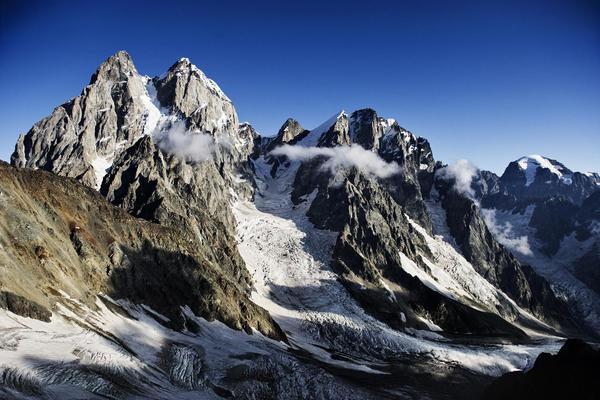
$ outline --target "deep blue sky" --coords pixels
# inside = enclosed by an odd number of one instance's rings
[[[7,160],[19,132],[26,132],[33,123],[51,112],[53,107],[80,93],[99,64],[121,48],[130,52],[139,71],[152,76],[163,73],[176,59],[186,56],[219,84],[233,101],[242,121],[250,121],[262,134],[273,135],[288,116],[296,117],[306,128],[313,128],[340,109],[374,108],[383,116],[396,118],[402,126],[431,140],[435,157],[449,163],[463,157],[486,169],[501,173],[508,162],[524,154],[537,153],[558,159],[574,170],[600,170],[600,1],[493,1],[327,2],[279,2],[269,3],[223,1],[210,5],[193,2],[161,1],[156,3],[123,1],[2,2],[0,29],[0,158]]]

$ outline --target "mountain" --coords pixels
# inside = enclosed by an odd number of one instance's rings
[[[430,143],[370,109],[336,113],[314,129],[305,129],[296,119],[288,118],[274,137],[263,137],[248,123],[239,123],[234,105],[218,86],[186,58],[179,59],[164,75],[152,78],[139,74],[127,52],[120,52],[103,62],[79,96],[60,106],[18,139],[10,165],[0,164],[0,361],[0,393],[7,398],[244,398],[285,399],[476,398],[493,379],[510,370],[527,368],[542,351],[557,352],[565,336],[592,338],[598,333],[594,314],[584,315],[535,264],[519,257],[491,218],[498,213],[514,215],[541,203],[540,213],[568,219],[561,201],[573,206],[574,234],[594,237],[599,208],[591,176],[573,173],[557,162],[535,160],[542,172],[531,173],[529,164],[502,177],[481,170],[466,189],[452,169],[434,158]],[[580,274],[594,276],[597,251],[578,260]],[[542,178],[564,197],[541,195]],[[555,230],[542,228],[548,219],[540,217],[533,222],[544,235]],[[550,180],[543,169],[561,173]]]
[[[573,172],[561,163],[541,156],[528,156],[512,162],[507,167],[502,176],[498,177],[491,172],[481,172],[474,185],[480,200],[485,219],[498,241],[504,244],[520,261],[531,265],[550,282],[554,291],[571,303],[575,310],[596,332],[600,329],[599,321],[600,293],[598,284],[600,257],[598,250],[600,246],[600,180],[598,174]]]

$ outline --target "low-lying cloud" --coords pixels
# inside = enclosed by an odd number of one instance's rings
[[[173,154],[188,161],[197,162],[205,161],[213,158],[213,154],[215,150],[215,141],[212,135],[188,131],[183,122],[176,122],[171,128],[166,131],[161,132],[155,136],[155,141],[162,150],[170,154]]]
[[[282,155],[287,157],[291,160],[306,161],[319,157],[327,158],[322,164],[322,168],[330,170],[334,175],[339,168],[345,169],[355,167],[363,173],[381,178],[387,178],[401,172],[400,166],[395,162],[388,163],[381,158],[375,153],[365,149],[359,145],[355,144],[348,146],[340,146],[331,148],[319,147],[307,147],[296,145],[286,145],[288,144],[277,147],[270,153],[276,156]]]
[[[475,194],[472,185],[473,178],[477,176],[478,170],[469,160],[462,159],[454,163],[438,170],[436,174],[437,177],[445,180],[454,181],[454,189],[458,192],[474,200]]]
[[[517,252],[524,255],[532,255],[532,251],[529,244],[528,237],[524,235],[522,236],[517,236],[513,229],[513,225],[509,222],[501,223],[497,221],[495,210],[487,209],[481,209],[480,212],[488,228],[497,241],[513,252]]]

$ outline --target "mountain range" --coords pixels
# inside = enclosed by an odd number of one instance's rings
[[[128,398],[180,399],[199,398],[282,399],[478,398],[494,379],[510,371],[529,369],[542,352],[556,353],[568,336],[596,342],[600,334],[600,174],[573,172],[558,161],[532,154],[509,163],[502,176],[478,169],[465,160],[449,165],[435,159],[429,142],[370,109],[336,113],[312,130],[290,117],[274,137],[263,137],[248,123],[240,123],[233,103],[212,80],[186,58],[179,59],[163,75],[152,78],[139,73],[127,52],[120,51],[101,64],[80,95],[59,106],[18,139],[10,163],[0,163],[0,395],[9,398]]]

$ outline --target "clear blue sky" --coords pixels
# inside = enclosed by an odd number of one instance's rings
[[[292,116],[311,129],[340,109],[375,108],[381,115],[396,118],[402,126],[432,142],[435,157],[449,163],[464,157],[481,167],[500,173],[508,162],[524,154],[539,153],[562,161],[574,170],[600,170],[600,1],[491,1],[329,2],[280,1],[271,3],[223,1],[210,5],[199,2],[160,1],[154,2],[115,1],[30,2],[2,1],[0,31],[0,159],[8,159],[19,132],[26,132],[34,122],[49,114],[53,107],[79,94],[101,61],[122,48],[130,52],[139,71],[152,76],[163,73],[175,60],[185,55],[217,82],[234,103],[241,119],[251,122],[262,134],[274,134],[285,119]]]

